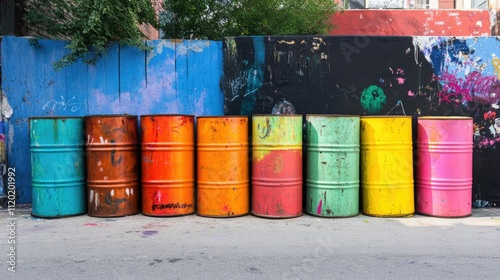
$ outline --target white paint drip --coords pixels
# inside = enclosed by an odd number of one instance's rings
[[[100,162],[99,160],[97,163],[97,166],[101,166],[102,164],[101,160]]]
[[[100,138],[100,141],[103,145],[105,143],[104,139],[101,135],[99,138]]]
[[[8,141],[8,155],[13,155],[13,150],[12,152],[14,140],[14,125],[11,123],[9,123]]]
[[[131,190],[131,195],[134,195],[134,191],[132,187]]]
[[[114,190],[111,190],[110,195],[113,196],[114,196]],[[106,177],[105,176],[105,178],[106,178]]]
[[[92,203],[94,198],[94,191],[92,190],[90,190],[89,201],[89,203]]]
[[[102,167],[98,170],[101,172],[103,172],[103,167]]]
[[[127,196],[130,196],[130,192],[128,188],[126,188],[126,191],[125,189]]]
[[[99,205],[100,205],[99,202],[99,196],[97,192],[95,194],[95,209],[96,211]]]

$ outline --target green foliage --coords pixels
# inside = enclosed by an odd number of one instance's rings
[[[160,15],[160,28],[164,31],[164,38],[195,39],[202,39],[219,40],[226,36],[288,35],[313,35],[326,34],[334,27],[331,23],[330,19],[333,14],[342,9],[332,0],[164,0],[163,5],[165,10]]]
[[[26,19],[29,24],[46,32],[49,37],[60,39],[71,39],[67,47],[71,51],[53,64],[55,68],[59,69],[81,59],[87,63],[95,63],[97,59],[106,53],[107,47],[111,42],[117,42],[122,45],[134,46],[140,49],[148,49],[143,40],[144,36],[139,28],[139,24],[148,23],[157,27],[156,15],[150,0],[33,0],[27,7]]]

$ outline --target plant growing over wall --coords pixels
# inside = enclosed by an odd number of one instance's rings
[[[156,27],[157,23],[155,12],[150,0],[31,0],[26,6],[27,11],[26,20],[29,24],[38,28],[48,37],[59,39],[71,39],[67,47],[71,51],[53,64],[55,68],[59,69],[81,59],[87,63],[95,63],[97,59],[106,53],[107,46],[113,42],[117,42],[121,45],[133,46],[143,50],[147,48],[143,40],[144,36],[139,28],[139,24],[148,23]]]
[[[164,0],[163,5],[164,11],[160,13],[160,27],[164,33],[164,38],[195,39],[202,39],[219,40],[226,36],[288,35],[309,35],[326,34],[334,27],[331,23],[330,19],[333,14],[342,9],[332,0]]]

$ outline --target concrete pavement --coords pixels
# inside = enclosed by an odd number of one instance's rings
[[[474,209],[471,217],[455,219],[436,218],[417,215],[410,218],[378,218],[361,215],[353,218],[327,219],[305,215],[297,218],[274,220],[249,216],[225,219],[204,218],[194,215],[171,218],[157,218],[140,215],[118,218],[93,218],[86,215],[56,219],[40,219],[32,217],[29,208],[17,207],[15,220],[10,220],[6,209],[1,209],[0,251],[3,257],[1,279],[257,279],[500,279],[500,208]],[[9,224],[15,221],[16,273],[9,271]]]

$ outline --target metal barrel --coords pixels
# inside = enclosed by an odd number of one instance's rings
[[[302,215],[302,185],[303,181],[302,164],[302,115],[252,115],[252,213],[257,216],[271,218],[282,218],[297,217]]]
[[[191,214],[195,212],[195,200],[194,151],[195,147],[194,134],[194,116],[190,115],[148,115],[140,117],[141,135],[141,160],[142,214],[152,216],[175,216]]]
[[[100,116],[87,116],[85,120],[87,139],[86,149],[87,159],[87,182],[88,204],[88,215],[95,217],[118,217],[141,213],[140,196],[139,173],[138,120],[137,116],[127,115],[102,115]]]
[[[417,119],[417,150],[416,173],[416,186],[417,194],[416,211],[421,214],[443,217],[463,217],[471,215],[472,209],[472,189],[473,121],[471,117],[421,117]]]
[[[217,116],[197,117],[197,215],[211,217],[229,217],[245,215],[249,213],[249,174],[248,125],[248,116],[228,116],[218,117]]]
[[[414,214],[413,160],[412,155],[412,117],[408,116],[364,116],[360,118],[361,128],[361,194],[362,212],[367,215],[385,217],[399,217],[410,216]]]
[[[32,196],[32,215],[38,217],[51,218],[80,215],[86,213],[87,209],[85,191],[85,150],[84,117],[41,117],[29,119]]]
[[[306,115],[306,185],[306,191],[305,212],[312,215],[323,217],[351,217],[359,214],[359,191],[360,187],[359,172],[360,140],[360,117],[344,115]]]

